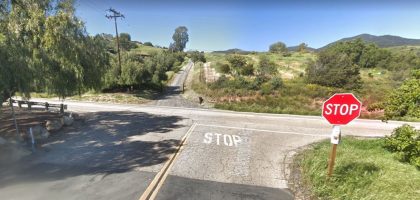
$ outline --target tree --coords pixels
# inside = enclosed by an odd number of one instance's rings
[[[48,55],[43,64],[48,63],[44,76],[45,84],[48,85],[48,91],[56,94],[63,98],[67,96],[72,95],[77,91],[80,95],[83,89],[99,89],[101,86],[102,74],[105,73],[105,69],[108,65],[108,56],[103,41],[88,36],[83,23],[79,19],[74,16],[74,9],[72,1],[63,1],[63,5],[59,5],[57,14],[52,16],[48,16],[45,23],[45,33],[42,39],[43,49],[47,55]]]
[[[301,43],[300,45],[299,43],[298,50],[300,52],[305,52],[307,49],[308,45],[305,43]]]
[[[193,62],[204,62],[202,63],[206,62],[206,60],[204,52],[194,51],[190,53],[190,56]]]
[[[390,61],[391,57],[391,53],[389,50],[383,49],[378,48],[375,44],[367,44],[360,38],[355,40],[337,43],[327,48],[338,53],[343,53],[347,55],[355,65],[357,65],[361,68],[365,68],[382,67],[387,68],[387,66]]]
[[[142,45],[147,46],[153,47],[153,44],[150,42],[146,42]]]
[[[311,62],[306,70],[306,79],[308,83],[319,84],[319,85],[349,89],[359,89],[362,83],[358,66],[353,63],[351,57],[344,53],[338,53],[329,49],[319,52],[318,60]]]
[[[131,38],[130,34],[126,33],[120,33],[119,37],[120,45],[123,50],[128,51],[133,48],[134,48],[135,45],[131,42]]]
[[[173,51],[182,51],[185,49],[186,45],[189,40],[189,37],[187,31],[189,30],[184,26],[180,26],[175,29],[175,33],[173,34],[172,38],[174,41],[175,42],[170,45],[170,50]]]
[[[280,42],[277,42],[275,43],[271,45],[270,44],[269,51],[271,53],[286,53],[288,51],[286,45],[284,43]]]
[[[6,63],[4,70],[8,71],[8,77],[1,79],[2,88],[12,95],[16,92],[19,92],[25,96],[29,97],[29,91],[42,91],[56,94],[63,98],[83,89],[97,88],[101,87],[101,76],[107,66],[108,60],[108,56],[106,49],[102,40],[88,36],[83,23],[75,16],[74,2],[71,0],[45,1],[27,0],[29,1],[17,0],[8,2],[7,9],[2,9],[0,18],[1,22],[1,33],[4,37],[3,44],[8,46],[5,52],[7,59],[1,63]]]
[[[108,58],[105,46],[94,38],[88,36],[83,23],[75,15],[74,2],[70,0],[14,0],[12,1],[1,1],[0,6],[0,93],[2,101],[13,96],[17,91],[28,99],[30,91],[45,91],[56,94],[63,98],[83,89],[100,88],[102,74],[108,63]],[[18,129],[17,123],[15,121],[16,129]],[[11,103],[12,112],[13,107]]]

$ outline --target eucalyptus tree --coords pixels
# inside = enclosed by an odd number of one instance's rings
[[[45,72],[47,84],[47,89],[51,92],[56,94],[63,98],[73,94],[77,91],[80,95],[83,89],[97,89],[101,88],[102,76],[108,65],[108,55],[106,51],[106,43],[101,40],[100,37],[92,37],[88,36],[83,23],[75,16],[72,1],[64,1],[57,7],[56,14],[46,18],[45,29],[45,33],[42,42],[44,50],[48,55],[47,66],[49,66]]]
[[[172,38],[174,41],[175,42],[170,44],[170,49],[173,51],[182,51],[185,49],[186,45],[189,40],[188,31],[187,27],[183,26],[180,26],[175,29],[175,33],[173,34]]]
[[[84,89],[97,89],[101,87],[102,75],[110,62],[104,44],[97,38],[88,36],[82,21],[75,16],[74,0],[5,0],[0,2],[0,97],[2,101],[13,96],[17,91],[24,97],[29,97],[29,91],[45,91],[56,94],[62,98]]]

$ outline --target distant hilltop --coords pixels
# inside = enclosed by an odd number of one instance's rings
[[[325,46],[318,49],[319,50],[321,50],[338,42],[341,42],[354,40],[359,38],[366,42],[370,43],[374,43],[380,47],[385,47],[406,46],[415,46],[420,45],[420,39],[413,39],[405,38],[398,36],[388,35],[378,36],[367,34],[361,34],[356,36],[345,38],[339,40],[326,45]]]
[[[341,39],[330,43],[320,48],[316,49],[316,48],[309,47],[305,48],[310,51],[318,51],[330,46],[336,43],[354,40],[359,38],[368,43],[373,43],[380,47],[384,48],[388,47],[405,46],[420,46],[420,39],[416,39],[404,38],[399,36],[387,35],[377,36],[369,34],[361,34],[352,37],[344,38]],[[236,49],[231,49],[223,51],[213,51],[216,53],[228,53],[245,54],[252,53],[252,51],[247,51],[235,48]],[[297,51],[298,47],[299,46],[291,46],[286,48],[290,51]]]

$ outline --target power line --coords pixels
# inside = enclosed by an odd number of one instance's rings
[[[117,23],[117,18],[125,18],[124,15],[114,9],[110,8],[111,9],[106,10],[112,14],[112,15],[105,14],[106,18],[110,19],[114,19],[115,28],[116,32],[117,44],[118,60],[119,64],[118,76],[122,75],[121,74],[121,61],[120,48],[119,39]]]

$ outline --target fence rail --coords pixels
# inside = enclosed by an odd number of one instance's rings
[[[59,108],[60,112],[60,113],[64,113],[64,110],[67,110],[67,105],[63,104],[53,104],[46,102],[37,102],[22,100],[12,100],[13,103],[17,103],[19,108],[22,108],[22,105],[26,104],[29,110],[33,109],[32,108],[32,106],[41,106],[45,107],[45,110],[49,110],[51,108]]]

